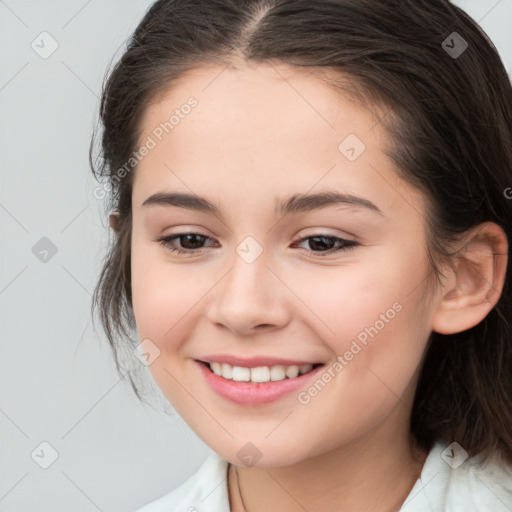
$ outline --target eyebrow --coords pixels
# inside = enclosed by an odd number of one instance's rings
[[[344,194],[333,191],[327,191],[314,194],[296,194],[275,203],[275,213],[281,215],[306,212],[337,205],[362,207],[379,214],[383,216],[382,212],[375,204],[368,200],[351,194]],[[222,214],[220,208],[205,198],[195,195],[183,193],[177,193],[159,192],[150,196],[142,203],[142,207],[147,207],[157,205],[179,207],[215,215],[222,218]]]

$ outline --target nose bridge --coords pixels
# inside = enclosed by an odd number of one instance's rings
[[[266,250],[252,237],[246,237],[235,249],[233,256],[230,261],[230,270],[221,282],[209,311],[210,320],[215,323],[224,325],[234,330],[245,331],[260,325],[279,325],[285,320],[286,314],[283,302],[282,290],[279,289],[279,284],[268,267],[271,263]]]
[[[252,237],[246,237],[235,249],[235,253],[231,261],[231,270],[227,276],[224,285],[223,295],[225,300],[233,299],[240,304],[255,304],[266,296],[270,297],[270,293],[268,279],[270,272],[267,267],[269,263],[268,253],[264,250],[263,246]]]

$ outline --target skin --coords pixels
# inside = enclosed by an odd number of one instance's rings
[[[164,394],[199,437],[236,468],[246,508],[251,511],[397,510],[412,487],[424,460],[409,431],[409,420],[419,369],[431,331],[454,332],[478,323],[498,300],[507,260],[489,257],[494,252],[506,253],[506,238],[496,225],[482,226],[474,262],[482,279],[475,279],[461,260],[439,288],[428,287],[431,272],[426,251],[425,216],[427,201],[420,192],[399,178],[384,150],[388,141],[379,121],[382,112],[366,110],[312,74],[283,65],[243,65],[237,68],[204,67],[188,73],[148,106],[141,121],[141,142],[193,95],[199,104],[138,163],[133,187],[132,276],[133,307],[140,340],[149,339],[161,352],[148,368]],[[226,401],[209,388],[194,361],[210,354],[263,355],[325,362],[326,368],[349,349],[353,340],[397,302],[402,308],[308,404],[299,403],[296,392],[267,405],[243,406]],[[327,190],[349,193],[372,201],[382,213],[354,205],[336,205],[304,213],[281,215],[274,213],[274,201],[298,193],[314,193]],[[197,194],[217,205],[223,217],[173,206],[141,206],[149,195],[166,191]],[[323,255],[309,238],[320,234],[358,242],[355,248]],[[187,238],[171,242],[177,248],[199,247],[194,254],[178,254],[154,240],[159,236],[192,232],[208,237],[194,246]],[[349,161],[337,147],[352,132],[367,146],[355,161]],[[250,264],[235,249],[248,236],[253,237],[264,252]],[[236,453],[250,441],[262,455],[254,466],[246,468]],[[229,481],[231,510],[242,510],[233,480]],[[473,258],[468,244],[467,262]]]

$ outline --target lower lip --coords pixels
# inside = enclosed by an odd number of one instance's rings
[[[286,395],[298,390],[321,370],[324,365],[321,365],[307,373],[291,379],[287,378],[279,381],[271,381],[263,383],[241,382],[226,379],[213,373],[205,364],[196,361],[206,381],[215,393],[232,402],[242,405],[258,405],[272,402],[277,400]]]

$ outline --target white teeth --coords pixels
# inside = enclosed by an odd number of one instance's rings
[[[286,376],[285,371],[286,370],[284,366],[275,366],[270,369],[270,378],[273,382],[274,381],[284,380]]]
[[[301,375],[308,372],[312,370],[313,366],[314,365],[309,364],[299,365],[299,372]]]
[[[215,374],[221,376],[222,374],[222,364],[216,362],[212,362],[211,364],[210,362],[210,367]]]
[[[252,368],[233,366],[226,363],[221,363],[213,362],[209,364],[211,370],[217,375],[229,380],[262,383],[272,381],[279,381],[288,378],[294,378],[310,371],[314,368],[312,364],[294,365],[288,366],[278,365],[270,367],[266,366],[256,367]]]
[[[249,368],[243,367],[238,367],[234,366],[236,367],[232,367],[232,380],[237,381],[250,381],[251,379],[251,371]]]
[[[298,376],[299,372],[299,367],[295,365],[291,366],[289,366],[286,370],[286,376],[289,378],[294,378]]]
[[[257,367],[255,368],[251,368],[250,373],[250,378],[252,382],[268,382],[270,379],[270,369],[267,367]]]
[[[225,363],[222,363],[221,369],[222,371],[222,376],[227,379],[232,379],[233,367]]]

